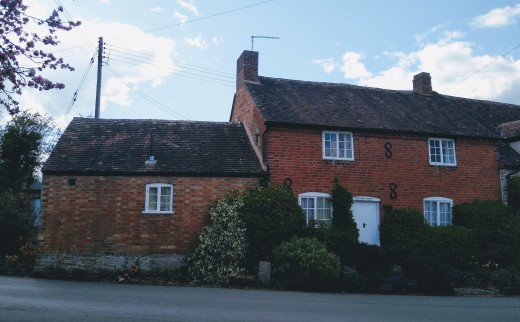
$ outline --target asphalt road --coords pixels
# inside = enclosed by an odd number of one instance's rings
[[[156,286],[58,281],[0,276],[0,321],[496,321],[520,321],[520,298],[401,296],[302,293],[291,292],[190,287]]]

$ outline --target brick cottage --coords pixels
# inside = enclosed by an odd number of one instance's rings
[[[163,120],[119,120],[74,118],[60,139],[43,168],[42,223],[39,236],[40,248],[37,269],[46,271],[60,269],[68,271],[97,271],[126,269],[138,260],[143,271],[178,266],[183,255],[194,250],[201,229],[209,223],[208,210],[212,201],[233,189],[241,191],[256,186],[265,173],[242,125],[226,123],[167,121]]]
[[[63,134],[42,170],[43,174],[41,227],[39,236],[40,252],[37,259],[37,270],[53,269],[98,271],[126,269],[138,260],[143,271],[178,266],[182,257],[194,249],[199,233],[209,221],[208,212],[211,201],[231,190],[245,190],[267,179],[290,186],[309,219],[329,224],[332,213],[330,192],[335,178],[354,194],[353,212],[363,243],[379,244],[378,226],[387,210],[410,207],[422,210],[426,221],[432,225],[451,225],[451,209],[454,204],[478,199],[507,201],[507,183],[510,177],[520,173],[520,106],[443,95],[433,91],[429,73],[418,73],[413,80],[413,90],[390,90],[343,84],[314,82],[258,76],[258,52],[244,51],[237,62],[237,83],[229,123],[189,122],[158,120],[111,120],[75,118]]]
[[[332,214],[330,194],[335,176],[354,196],[353,212],[360,232],[360,241],[379,245],[378,227],[385,210],[410,207],[423,210],[427,223],[434,225],[449,225],[451,221],[451,208],[454,204],[479,199],[500,200],[505,197],[506,177],[517,173],[520,168],[519,156],[520,148],[513,149],[515,142],[520,140],[518,134],[509,138],[501,137],[499,128],[506,123],[520,120],[520,106],[443,95],[433,91],[429,73],[419,73],[414,78],[412,91],[382,89],[343,84],[311,82],[258,76],[258,52],[244,51],[237,62],[237,84],[230,120],[244,123],[268,170],[270,178],[276,183],[289,183],[309,218],[328,223]]]

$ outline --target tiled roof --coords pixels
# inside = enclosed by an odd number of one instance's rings
[[[246,86],[260,111],[266,123],[296,126],[314,126],[332,128],[391,131],[452,136],[462,136],[492,138],[499,138],[498,124],[520,120],[520,106],[516,105],[448,96],[434,92],[430,97],[411,91],[390,90],[345,84],[311,82],[263,77],[259,77],[259,83],[246,82]]]
[[[520,169],[520,154],[519,154],[506,142],[500,142],[498,148],[499,146],[498,152],[499,150],[499,162],[502,167]]]
[[[74,118],[61,137],[42,170],[43,173],[99,173],[129,175],[135,174],[152,175],[239,176],[243,175],[258,176],[263,174],[260,162],[251,145],[243,125],[230,123],[174,121],[162,120],[99,119],[81,118]],[[154,166],[145,166],[145,162],[151,155],[155,157],[156,162]],[[153,151],[150,155],[152,134],[154,138]]]

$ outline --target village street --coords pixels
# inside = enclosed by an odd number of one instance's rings
[[[0,321],[263,321],[477,321],[517,321],[520,314],[520,298],[397,296],[305,293],[276,291],[164,286],[124,285],[101,283],[59,281],[0,276]]]

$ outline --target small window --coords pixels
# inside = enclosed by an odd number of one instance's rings
[[[323,159],[346,160],[354,160],[353,145],[353,138],[352,133],[348,132],[334,132],[325,131],[323,134],[323,148],[322,152],[323,156]]]
[[[425,219],[428,224],[432,226],[446,226],[451,225],[452,217],[452,212],[453,200],[451,199],[440,197],[433,197],[429,198],[424,198],[424,213]]]
[[[430,164],[433,165],[456,166],[456,162],[455,143],[453,139],[449,139],[429,138],[429,156]]]
[[[307,223],[314,222],[320,225],[329,226],[331,225],[332,213],[332,200],[330,195],[325,193],[316,193],[313,192],[309,193],[303,193],[299,195],[299,204],[303,209],[306,215]]]
[[[169,184],[147,184],[146,187],[146,192],[145,213],[173,213],[173,185]]]

